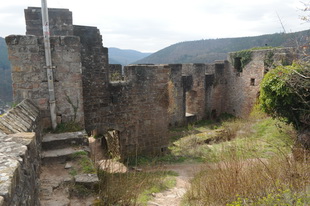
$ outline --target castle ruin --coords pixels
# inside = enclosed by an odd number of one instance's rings
[[[72,25],[72,13],[67,9],[49,9],[52,60],[54,68],[57,121],[61,123],[73,121],[83,126],[88,134],[101,134],[113,130],[117,139],[122,157],[139,154],[160,154],[166,152],[169,141],[167,135],[169,127],[174,127],[209,118],[216,118],[223,113],[227,113],[241,117],[248,116],[259,95],[259,85],[265,73],[275,65],[293,62],[295,49],[291,48],[282,48],[251,51],[251,57],[246,65],[242,64],[242,56],[235,55],[236,53],[229,54],[227,60],[217,61],[211,64],[176,64],[154,65],[133,65],[125,66],[123,79],[119,81],[111,81],[110,75],[117,66],[108,64],[108,49],[102,46],[102,37],[96,27]],[[13,92],[14,102],[18,103],[26,99],[31,99],[21,104],[21,115],[27,116],[27,109],[35,117],[24,123],[25,127],[21,128],[11,120],[16,118],[21,121],[25,121],[16,113],[12,113],[0,122],[0,129],[4,134],[0,134],[1,139],[6,142],[12,141],[16,143],[12,135],[21,131],[33,131],[37,133],[31,137],[34,141],[19,143],[19,147],[26,144],[35,146],[28,147],[28,151],[37,151],[31,147],[40,148],[41,132],[37,129],[51,127],[50,119],[48,90],[45,63],[42,31],[41,8],[30,7],[25,10],[26,26],[27,30],[26,35],[12,35],[5,38],[8,46],[9,57],[12,67]],[[35,198],[37,191],[33,191],[29,196],[18,200],[28,202],[24,205],[35,205]],[[39,170],[28,164],[24,167],[32,167],[34,177],[32,188]],[[30,153],[34,156],[31,161],[36,161],[40,154]],[[0,161],[11,157],[0,154]],[[0,194],[5,199],[14,198],[14,195],[8,196]]]

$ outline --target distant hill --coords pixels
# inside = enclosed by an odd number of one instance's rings
[[[232,38],[214,39],[191,41],[183,42],[172,45],[161,50],[145,58],[135,62],[137,64],[152,64],[195,63],[211,63],[217,60],[223,60],[227,58],[227,53],[240,50],[249,49],[255,47],[262,47],[266,46],[279,47],[296,46],[296,40],[302,42],[305,38],[310,36],[310,30],[287,34],[281,33],[250,37]]]
[[[4,102],[11,102],[12,100],[12,85],[11,74],[10,63],[8,59],[7,47],[5,42],[4,38],[0,37],[0,101],[1,99],[0,104]]]
[[[110,48],[109,49],[109,63],[112,64],[120,64],[124,65],[124,66],[132,63],[146,57],[150,55],[152,53],[144,53],[134,50],[124,50],[112,47]]]
[[[0,37],[0,68],[7,69],[11,68],[10,67],[10,63],[8,59],[8,56],[6,43],[4,38]]]

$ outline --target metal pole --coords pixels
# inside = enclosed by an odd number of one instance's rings
[[[47,75],[48,83],[49,99],[49,103],[51,116],[51,120],[53,129],[57,128],[56,113],[56,103],[55,99],[54,82],[53,71],[51,55],[50,42],[49,22],[47,5],[46,0],[41,0],[41,9],[42,17],[43,35],[44,39],[45,55],[46,63]]]

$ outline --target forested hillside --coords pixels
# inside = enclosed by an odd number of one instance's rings
[[[145,53],[134,50],[125,50],[111,47],[110,49],[109,47],[109,63],[112,64],[121,64],[124,66],[132,63],[146,57],[150,55],[152,53]]]
[[[160,64],[175,63],[210,63],[216,60],[223,60],[227,58],[227,53],[230,52],[253,48],[254,47],[259,47],[270,46],[275,47],[296,46],[296,42],[303,42],[306,38],[310,36],[310,30],[305,31],[285,34],[286,33],[281,33],[252,37],[232,38],[214,39],[191,41],[178,43],[165,48],[143,59],[134,63]]]
[[[12,100],[12,83],[11,76],[10,63],[8,59],[7,47],[5,42],[4,38],[0,37],[0,104],[3,104],[3,102],[11,102]]]

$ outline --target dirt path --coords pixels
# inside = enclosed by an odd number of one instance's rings
[[[161,170],[168,170],[177,172],[180,175],[176,177],[176,185],[175,187],[168,190],[164,191],[163,192],[154,194],[154,199],[148,202],[148,206],[176,206],[180,205],[182,198],[186,192],[189,187],[190,183],[189,182],[194,176],[194,175],[200,171],[203,165],[204,164],[198,163],[194,163],[190,164],[180,164],[168,165],[164,165],[159,168]],[[146,169],[149,170],[157,170],[153,168],[151,169]]]
[[[67,181],[72,181],[72,177],[69,173],[69,169],[65,169],[65,164],[57,162],[42,165],[41,169],[40,182],[41,182],[40,189],[40,201],[41,205],[46,206],[85,206],[92,205],[92,201],[93,202],[97,196],[91,195],[85,198],[78,198],[70,195],[69,186],[65,184],[69,182]]]

